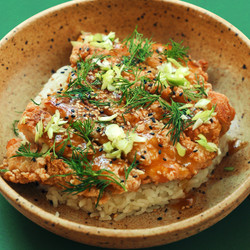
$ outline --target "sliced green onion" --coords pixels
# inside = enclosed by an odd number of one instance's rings
[[[104,122],[110,121],[116,118],[117,116],[117,114],[112,114],[114,115],[108,116],[98,117],[98,120]]]
[[[56,110],[55,114],[51,117],[51,119],[47,125],[44,131],[45,132],[47,132],[49,139],[52,139],[54,133],[62,133],[66,131],[66,129],[61,126],[68,122],[66,121],[64,121],[61,117],[60,119],[60,114],[59,110]]]
[[[212,152],[217,152],[218,150],[218,148],[216,144],[211,142],[207,142],[207,140],[205,136],[201,134],[200,134],[197,136],[201,139],[200,140],[196,140],[196,142],[205,148],[207,151]]]
[[[117,158],[121,158],[121,150],[117,150],[111,153],[107,153],[106,156],[108,158],[112,159]]]
[[[227,171],[234,171],[235,168],[233,167],[224,167],[224,170]]]
[[[211,110],[201,111],[203,112],[199,112],[191,119],[195,121],[198,120],[199,118],[204,122],[205,122],[209,121],[212,117],[213,116],[217,114],[215,112],[214,114],[215,106],[213,106]]]
[[[73,47],[77,46],[81,46],[85,43],[78,41],[71,41],[71,43]]]
[[[182,146],[178,141],[176,145],[177,153],[182,157],[184,157],[186,153],[186,148],[183,146]]]
[[[116,124],[111,124],[106,127],[105,133],[110,141],[113,141],[118,138],[121,139],[125,138],[126,136],[122,128],[120,127]]]
[[[37,124],[35,130],[36,131],[35,136],[35,141],[36,143],[39,139],[40,138],[42,137],[43,133],[43,123],[41,119]]]
[[[103,149],[106,153],[110,153],[114,148],[111,143],[110,141],[108,142],[103,144]]]
[[[103,150],[107,153],[105,157],[112,158],[120,158],[121,153],[123,153],[126,155],[132,150],[134,142],[145,142],[147,138],[138,135],[134,132],[131,132],[126,135],[123,129],[116,124],[111,124],[106,127],[105,133],[108,138],[111,141],[104,144],[103,145]]]
[[[203,120],[200,118],[198,118],[193,125],[192,131],[193,130],[194,130],[203,124]]]
[[[123,138],[125,139],[115,140],[113,143],[116,148],[122,151],[126,154],[127,154],[132,150],[133,146],[133,140],[132,140],[128,138]]]
[[[206,109],[207,105],[211,102],[209,99],[200,99],[195,105],[196,108],[199,108]]]
[[[184,67],[181,65],[181,64],[174,59],[172,58],[167,58],[167,60],[173,64],[178,68]]]
[[[193,104],[189,103],[188,103],[184,105],[180,107],[179,106],[179,110],[185,109],[188,108],[193,107]]]

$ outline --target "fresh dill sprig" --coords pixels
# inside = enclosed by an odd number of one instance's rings
[[[147,58],[152,55],[153,51],[152,50],[152,43],[151,39],[143,38],[143,35],[139,33],[138,34],[137,27],[136,27],[133,33],[129,37],[124,40],[125,45],[127,46],[130,54],[130,56],[124,56],[123,59],[123,63],[127,66],[133,65],[133,66],[141,62],[144,62],[146,59]]]
[[[86,83],[88,83],[87,77],[90,72],[99,67],[98,64],[100,61],[107,57],[108,56],[103,55],[99,55],[93,54],[90,58],[83,60],[80,56],[79,60],[80,59],[77,63],[77,68],[76,72],[77,72],[78,79],[79,81],[79,77],[81,82],[83,81]]]
[[[62,140],[62,142],[61,142],[57,145],[55,145],[56,140],[55,139],[54,143],[52,147],[54,148],[52,148],[54,153],[54,157],[58,158],[64,154],[65,149],[67,145],[71,145],[72,146],[69,132],[67,130],[67,135],[68,135],[66,139]],[[56,147],[57,148],[61,148],[56,152],[55,151]],[[49,154],[50,153],[50,149],[49,151],[45,154]]]
[[[144,107],[142,108],[146,108],[153,104],[154,102],[158,100],[160,96],[158,95],[149,93],[145,88],[143,84],[139,84],[141,85],[128,89],[128,90],[125,95],[125,100],[126,102],[125,106],[127,109],[126,113],[127,112],[134,108],[138,109],[139,108]]]
[[[16,155],[14,155],[10,158],[19,157],[27,157],[36,158],[41,157],[45,154],[43,153],[39,153],[38,151],[34,152],[31,151],[31,144],[29,143],[28,144],[22,145],[21,145],[16,152]]]
[[[184,104],[172,101],[171,99],[171,105],[170,105],[162,99],[159,99],[161,105],[166,111],[166,112],[163,117],[163,119],[168,119],[163,128],[165,128],[170,129],[166,135],[170,134],[170,138],[173,143],[173,145],[180,140],[180,136],[183,134],[184,130],[192,124],[194,123],[191,119],[191,117],[187,114],[188,108],[182,108]]]
[[[35,105],[39,106],[41,103],[40,104],[36,102],[32,99],[30,99]]]
[[[96,100],[91,99],[89,100],[88,101],[88,102],[94,105],[99,107],[100,106],[110,106],[110,102],[104,102]]]
[[[10,170],[4,169],[0,169],[0,173],[4,173]]]
[[[97,106],[107,106],[110,104],[107,102],[101,102],[93,99],[96,95],[91,85],[93,84],[88,81],[87,77],[90,72],[99,67],[97,63],[102,60],[108,56],[100,55],[94,55],[84,61],[81,57],[77,64],[77,69],[72,73],[76,75],[76,78],[70,79],[70,82],[67,88],[62,94],[58,95],[60,97],[67,97],[71,99],[81,99],[82,101],[87,100],[91,103]]]
[[[170,38],[171,44],[169,43],[166,45],[167,47],[171,46],[171,49],[168,49],[164,50],[163,54],[168,58],[172,58],[176,60],[186,60],[188,56],[188,49],[190,48],[182,46],[183,41],[182,41],[179,43],[176,42],[171,39]]]
[[[207,97],[208,95],[204,86],[204,81],[202,78],[202,86],[199,81],[200,80],[197,80],[197,84],[193,85],[190,89],[187,89],[183,88],[183,95],[185,100],[193,100],[195,101],[200,99],[204,97]],[[196,77],[197,79],[197,76]]]
[[[139,165],[139,164],[136,160],[136,152],[133,160],[133,161],[129,167],[127,169],[126,167],[124,168],[125,178],[125,184],[127,180],[129,175],[132,170],[133,169]]]
[[[19,121],[20,120],[14,120],[12,124],[12,128],[15,135],[18,136],[19,136],[18,130],[16,126]]]
[[[120,178],[111,171],[107,169],[102,169],[95,171],[91,163],[87,157],[87,153],[79,149],[75,148],[72,153],[72,157],[69,159],[64,158],[64,162],[74,171],[69,175],[75,175],[80,184],[76,184],[68,183],[69,187],[65,187],[64,192],[70,193],[74,195],[78,194],[86,190],[90,190],[92,188],[96,188],[100,191],[97,198],[96,207],[98,206],[101,196],[102,197],[105,190],[110,184],[115,184],[119,186],[126,191],[126,187],[121,182]]]
[[[91,133],[94,131],[95,123],[94,121],[90,119],[87,119],[82,122],[81,120],[77,120],[72,123],[71,126],[76,132],[73,132],[77,135],[81,137],[85,140],[87,144],[91,142],[92,138],[91,137]]]

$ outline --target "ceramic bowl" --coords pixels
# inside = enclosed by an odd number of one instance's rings
[[[58,68],[69,63],[69,56],[71,52],[70,40],[75,40],[81,31],[104,32],[115,31],[118,37],[123,38],[132,32],[137,24],[140,32],[156,41],[165,43],[171,38],[177,41],[184,40],[184,44],[190,47],[190,53],[193,59],[206,59],[209,64],[209,81],[213,83],[214,89],[227,95],[236,110],[236,118],[232,125],[232,136],[245,141],[249,141],[249,131],[248,127],[250,123],[249,106],[250,46],[249,40],[237,29],[221,18],[205,10],[190,4],[178,1],[162,1],[158,0],[144,1],[131,0],[127,1],[103,0],[101,1],[89,1],[69,2],[47,10],[29,19],[12,30],[0,43],[0,73],[1,77],[0,82],[0,127],[1,131],[0,140],[0,157],[2,162],[5,151],[6,142],[13,136],[11,132],[11,123],[20,116],[14,111],[22,111],[29,100],[37,94],[50,75]],[[14,207],[31,220],[50,231],[67,238],[90,245],[113,248],[138,248],[159,245],[179,240],[199,232],[212,225],[223,218],[241,203],[249,193],[250,182],[249,163],[249,146],[231,156],[226,157],[216,170],[213,178],[195,192],[195,203],[191,209],[180,211],[173,207],[165,208],[138,216],[127,218],[118,222],[113,221],[103,222],[89,218],[87,214],[62,206],[54,208],[45,199],[45,194],[38,190],[35,185],[21,185],[9,183],[0,178],[0,189],[2,194]],[[234,166],[235,170],[230,173],[223,170],[225,166]],[[55,216],[57,210],[60,214],[59,218]]]

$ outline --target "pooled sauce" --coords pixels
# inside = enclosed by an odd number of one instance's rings
[[[196,199],[196,196],[194,192],[190,192],[192,193],[187,194],[185,198],[173,200],[169,205],[169,207],[179,211],[182,210],[192,208],[192,207],[195,203]]]

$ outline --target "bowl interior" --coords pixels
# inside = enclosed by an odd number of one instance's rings
[[[0,136],[0,161],[2,162],[5,152],[5,146],[8,140],[13,137],[12,128],[13,121],[21,116],[18,112],[23,111],[29,99],[35,96],[54,71],[58,68],[69,63],[69,56],[71,52],[71,45],[69,41],[77,38],[81,30],[93,32],[104,32],[115,31],[118,37],[123,38],[132,32],[137,25],[140,32],[158,42],[167,43],[170,38],[179,42],[183,40],[183,44],[188,47],[193,59],[206,59],[209,64],[209,82],[213,83],[214,89],[227,95],[236,110],[236,118],[232,125],[231,135],[245,141],[249,141],[249,133],[248,126],[250,121],[249,110],[249,76],[250,60],[246,55],[250,54],[248,39],[230,24],[206,11],[188,4],[172,1],[138,1],[134,0],[128,1],[102,0],[104,1],[87,1],[72,3],[67,3],[51,9],[36,16],[17,27],[2,40],[0,46],[0,72],[3,77],[0,80],[0,115],[5,118],[0,120],[0,128],[2,132]],[[236,191],[242,189],[238,196],[238,201],[233,205],[234,200],[229,201],[227,211],[231,210],[246,197],[246,184],[249,189],[249,169],[248,164],[249,146],[231,156],[226,157],[214,173],[214,178],[194,192],[195,202],[191,209],[182,210],[176,204],[151,213],[125,219],[119,222],[110,221],[104,222],[89,218],[84,212],[72,210],[64,206],[53,208],[45,199],[45,194],[36,188],[35,184],[25,185],[7,183],[3,185],[9,185],[20,195],[33,204],[53,214],[58,210],[61,218],[78,223],[80,225],[97,226],[101,228],[132,229],[153,228],[180,223],[219,204]],[[226,172],[222,169],[226,166],[234,166],[236,171]],[[174,240],[188,236],[188,235],[177,236]],[[11,202],[15,203],[13,197],[7,197]],[[214,211],[214,218],[218,212]],[[1,187],[3,193],[5,188]]]

